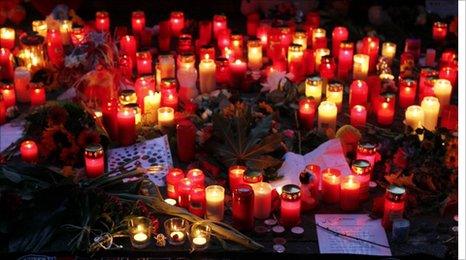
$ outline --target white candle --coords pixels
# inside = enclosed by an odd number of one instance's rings
[[[438,98],[430,96],[426,96],[423,100],[422,99],[421,106],[424,112],[424,119],[423,124],[426,129],[430,131],[434,131],[436,129],[438,117],[439,116],[440,104]]]
[[[143,242],[147,240],[148,236],[144,233],[140,232],[142,233],[136,233],[133,237],[135,241],[139,242]]]
[[[365,80],[367,77],[368,72],[369,68],[369,56],[364,54],[357,54],[353,56],[353,79],[356,80],[356,79]]]
[[[174,109],[170,107],[161,107],[157,110],[158,112],[158,123],[159,127],[166,127],[173,126],[174,124]]]
[[[259,70],[262,66],[262,45],[260,41],[258,40],[251,40],[249,41],[248,42],[248,65],[251,70]]]
[[[207,243],[207,239],[204,237],[194,237],[192,241],[194,245],[195,244],[197,246],[202,246],[206,244]]]
[[[14,82],[17,101],[24,103],[26,103],[30,101],[30,96],[29,85],[31,78],[31,74],[26,67],[18,67],[15,69],[14,76]]]
[[[390,64],[395,56],[396,52],[396,44],[391,42],[384,42],[382,46],[382,56],[388,59]]]
[[[206,187],[205,191],[206,195],[206,215],[207,219],[213,220],[220,221],[223,219],[224,211],[224,194],[225,190],[222,186],[216,185],[211,185],[207,187]]]
[[[434,81],[434,93],[437,98],[438,98],[440,105],[440,111],[441,111],[443,107],[449,105],[450,103],[452,88],[452,86],[449,80],[445,79],[438,79]]]
[[[330,101],[324,101],[322,102],[321,102],[318,108],[318,130],[322,132],[324,132],[328,129],[332,129],[334,132],[336,127],[336,122],[338,110],[336,104]]]
[[[200,92],[203,93],[209,93],[216,89],[216,84],[216,78],[215,80],[216,66],[215,61],[211,59],[208,56],[204,59],[202,59],[199,65],[199,70],[200,78],[199,76],[200,88]]]
[[[175,78],[175,61],[173,55],[160,55],[158,58],[158,65],[157,67],[160,71],[160,77],[157,79],[171,78]]]
[[[272,186],[268,183],[264,182],[260,182],[253,185],[252,186],[254,193],[254,217],[260,219],[265,219],[269,217],[271,212],[272,196],[271,198]]]
[[[341,108],[343,100],[343,86],[341,83],[337,82],[330,82],[327,86],[326,94],[327,100],[333,102],[337,107],[340,112]]]
[[[414,130],[418,129],[416,128],[422,127],[424,118],[424,112],[422,107],[416,105],[412,105],[407,108],[405,114],[405,121],[406,125],[411,127]]]
[[[305,82],[305,93],[306,97],[312,97],[315,101],[316,99],[317,104],[319,104],[321,100],[322,92],[322,79],[319,77],[314,77],[310,78],[307,78]]]
[[[144,97],[144,124],[147,125],[153,125],[157,122],[157,118],[158,110],[160,106],[161,98],[161,94],[158,92],[149,91],[148,95]]]

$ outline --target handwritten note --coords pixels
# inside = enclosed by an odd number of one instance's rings
[[[351,254],[368,255],[391,256],[391,252],[385,231],[382,226],[380,220],[372,220],[367,214],[316,214],[315,219],[316,223],[321,226],[336,232],[361,239],[367,240],[384,246],[376,245],[339,235],[318,226],[316,226],[320,253],[325,254]]]

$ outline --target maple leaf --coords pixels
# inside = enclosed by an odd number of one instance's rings
[[[387,181],[391,184],[400,186],[411,187],[416,187],[416,186],[413,181],[414,174],[406,175],[401,174],[401,172],[397,172],[399,173],[395,173],[389,174],[384,176]]]

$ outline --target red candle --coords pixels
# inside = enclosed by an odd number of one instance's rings
[[[177,83],[175,78],[163,78],[161,82],[160,88],[161,92],[161,106],[166,107],[170,107],[176,110],[178,103]]]
[[[1,88],[1,92],[3,99],[3,103],[5,107],[5,109],[7,109],[12,106],[15,106],[16,102],[15,90],[14,89],[13,85],[10,83],[5,83],[7,84],[2,84]]]
[[[301,191],[299,186],[293,184],[289,184],[282,187],[282,192],[280,196],[281,197],[280,210],[280,224],[286,227],[293,227],[297,225],[301,222]]]
[[[25,140],[27,141],[23,141],[20,146],[20,151],[21,157],[23,161],[29,163],[33,163],[37,162],[38,158],[38,147],[37,145],[34,141],[30,140]]]
[[[148,95],[150,91],[155,91],[155,78],[152,74],[151,76],[146,76],[138,77],[135,82],[134,87],[135,85],[135,94],[136,92],[138,106],[143,110],[144,106],[144,98]]]
[[[301,211],[304,212],[309,211],[315,208],[318,204],[318,191],[319,181],[317,178],[316,173],[308,170],[307,166],[306,169],[300,173],[299,178],[301,185],[300,187],[301,191]]]
[[[231,79],[230,62],[225,58],[217,58],[216,61],[216,72],[215,70],[216,76],[216,83],[222,86],[226,86],[230,85],[231,81]]]
[[[347,211],[353,211],[358,209],[360,205],[360,182],[355,176],[351,175],[350,176],[346,176],[342,181],[341,183],[340,206],[342,210]]]
[[[233,86],[241,86],[247,71],[247,63],[239,59],[238,59],[233,62],[230,63],[230,68],[231,78],[233,82]]]
[[[159,46],[160,51],[168,51],[170,50],[171,34],[171,27],[170,21],[161,21],[159,24],[158,47]]]
[[[206,59],[216,57],[215,52],[215,48],[211,45],[205,45],[203,46],[202,46],[199,52],[199,57]]]
[[[343,80],[348,78],[352,70],[353,66],[353,59],[354,47],[353,43],[342,42],[340,45],[338,55],[338,78]]]
[[[351,108],[352,108],[356,105],[358,105],[367,106],[367,102],[369,90],[366,82],[362,80],[356,80],[354,81],[353,81],[350,87],[349,106]]]
[[[351,125],[355,127],[365,127],[366,123],[367,115],[367,111],[364,105],[356,105],[351,108],[350,118],[351,122]]]
[[[232,192],[240,185],[244,183],[243,179],[244,175],[245,172],[247,168],[245,166],[235,165],[229,168],[228,172],[230,189]]]
[[[104,173],[105,165],[104,154],[103,147],[99,144],[95,145],[90,145],[85,148],[84,156],[85,164],[85,169],[87,177],[92,178],[98,177],[102,175]]]
[[[312,49],[306,49],[304,52],[304,63],[305,73],[308,75],[310,75],[314,73],[315,69],[315,63],[314,50]]]
[[[212,22],[207,20],[208,21],[204,20],[199,22],[199,40],[201,45],[204,45],[209,44],[212,38]]]
[[[142,33],[145,28],[146,18],[145,20],[145,15],[144,11],[136,11],[132,12],[132,30],[133,34],[138,35],[142,34]]]
[[[312,30],[312,48],[315,50],[321,48],[327,48],[327,42],[326,33],[325,29],[321,28],[316,28]]]
[[[378,59],[379,45],[379,38],[374,36],[375,37],[367,36],[369,37],[364,37],[362,41],[363,46],[362,47],[361,53],[369,56],[369,70],[370,72],[375,71]]]
[[[330,55],[326,55],[321,58],[321,62],[319,68],[319,70],[321,78],[328,80],[331,80],[335,78],[336,74],[336,65],[333,56]]]
[[[251,186],[245,184],[241,184],[233,191],[232,198],[232,210],[233,226],[237,229],[243,231],[248,231],[254,229],[254,194],[253,190]]]
[[[371,168],[370,172],[372,173],[375,163],[375,159],[377,152],[377,145],[371,142],[359,142],[357,148],[356,159],[361,160],[365,160],[369,162]]]
[[[138,75],[151,74],[152,72],[152,56],[150,52],[149,51],[145,51],[143,52],[138,52],[136,53],[137,65],[137,69]]]
[[[185,22],[184,13],[179,11],[175,11],[170,13],[170,28],[173,36],[179,36],[184,28],[185,24]]]
[[[118,62],[119,68],[123,76],[127,78],[127,79],[131,79],[132,77],[133,71],[132,73],[133,68],[133,64],[132,60],[128,55],[124,54],[123,53],[120,57]]]
[[[429,77],[425,79],[422,81],[422,85],[420,84],[419,84],[422,89],[419,94],[419,100],[421,100],[428,96],[435,96],[434,89],[435,82],[438,78],[438,76],[432,76],[434,77]]]
[[[447,128],[451,131],[457,131],[458,127],[458,107],[454,105],[447,105],[442,108],[441,121],[441,127]]]
[[[319,12],[313,11],[306,13],[306,25],[311,27],[315,28],[319,27],[320,23],[320,16]]]
[[[15,45],[15,31],[13,28],[9,28],[3,27],[4,28],[0,28],[0,47],[3,48],[9,49],[13,49]]]
[[[421,101],[423,97],[428,95],[423,94],[430,91],[425,89],[429,87],[433,89],[433,85],[429,84],[433,82],[429,82],[429,78],[433,78],[438,76],[438,71],[433,68],[429,67],[422,67],[419,76],[419,93],[420,99]]]
[[[441,68],[446,66],[457,65],[457,56],[455,50],[449,49],[442,52],[439,65]]]
[[[192,187],[193,189],[193,184],[191,180],[187,178],[182,178],[177,185],[178,198],[178,202],[179,206],[188,209],[189,207],[189,198],[191,191]]]
[[[315,182],[317,185],[317,189],[320,190],[321,190],[322,178],[322,174],[320,166],[316,164],[310,164],[306,165],[306,171],[307,171],[313,174],[313,175],[316,179]]]
[[[118,136],[117,134],[118,130],[117,120],[118,106],[118,102],[116,99],[112,99],[106,102],[102,102],[102,117],[105,128],[109,135],[112,140],[116,140]]]
[[[305,98],[300,100],[299,105],[299,120],[302,125],[303,125],[304,129],[309,130],[313,129],[314,125],[314,119],[317,105],[315,100],[313,99]]]
[[[14,76],[13,56],[9,50],[4,48],[0,48],[0,69],[1,67],[0,74],[0,79],[9,80],[13,80]]]
[[[184,173],[181,169],[177,168],[171,168],[168,172],[166,176],[167,194],[168,197],[174,199],[178,199],[178,188],[177,186],[180,181],[184,178]]]
[[[416,62],[419,59],[421,51],[421,39],[409,38],[405,40],[405,47],[404,51],[412,54]]]
[[[417,83],[414,79],[410,78],[403,78],[405,79],[400,79],[399,86],[399,103],[400,107],[404,109],[414,104],[416,95]]]
[[[292,42],[292,36],[291,29],[288,27],[282,27],[278,28],[278,35],[280,42],[281,46],[286,50]]]
[[[176,128],[177,138],[177,151],[178,157],[181,162],[189,162],[195,159],[195,148],[196,132],[196,128],[194,124],[189,120],[181,120],[178,124]]]
[[[357,159],[352,162],[351,167],[352,175],[356,177],[358,180],[360,184],[360,190],[359,195],[361,200],[367,200],[369,197],[369,185],[371,177],[371,171],[372,171],[370,162],[366,160],[362,159]]]
[[[205,190],[206,189],[197,187],[192,189],[191,190],[189,197],[189,206],[188,208],[189,212],[199,217],[203,218],[205,214],[206,210],[206,203]]]
[[[71,31],[71,41],[73,45],[74,46],[76,47],[77,46],[84,42],[85,38],[85,32],[83,27],[73,27]]]
[[[268,57],[274,62],[278,60],[286,59],[286,51],[285,47],[282,46],[280,39],[275,35],[273,35],[269,37],[269,46],[267,52]]]
[[[235,35],[231,35],[230,44],[231,42],[230,48],[231,48],[233,53],[233,57],[236,59],[242,58],[243,56],[243,47],[244,43],[243,36],[239,34],[233,34]]]
[[[440,68],[439,74],[439,78],[441,79],[445,79],[449,80],[453,88],[454,87],[455,87],[457,83],[458,73],[458,71],[457,66],[449,65],[451,66],[445,66]]]
[[[213,20],[213,30],[214,36],[217,40],[218,34],[219,32],[223,30],[227,29],[227,17],[223,15],[214,15]]]
[[[395,113],[395,100],[393,95],[389,94],[382,96],[379,97],[378,108],[376,112],[378,125],[379,124],[383,126],[388,126],[392,124],[393,122],[394,117]]]
[[[186,177],[191,180],[193,188],[194,187],[204,188],[205,186],[205,176],[202,170],[195,168],[189,170]]]
[[[60,32],[59,30],[51,29],[49,29],[47,33],[46,41],[48,58],[53,65],[59,67],[63,65],[64,59],[64,52],[63,45]]]
[[[228,48],[230,47],[230,43],[231,31],[228,29],[223,29],[217,33],[217,45],[220,50],[222,50],[228,47]]]
[[[341,174],[339,170],[331,168],[327,168],[322,171],[322,189],[323,193],[322,196],[324,202],[329,203],[336,203],[340,201],[340,176]]]
[[[121,107],[117,114],[118,141],[122,146],[128,146],[134,144],[136,141],[136,131],[135,116],[135,112],[133,108],[125,107]]]
[[[433,25],[432,30],[432,35],[434,40],[440,43],[443,43],[446,39],[447,34],[448,30],[448,27],[446,23],[439,22],[435,22]]]
[[[46,92],[44,86],[43,88],[40,84],[36,84],[30,83],[32,84],[29,84],[34,86],[30,86],[30,97],[31,105],[32,107],[44,105],[46,102]]]
[[[256,36],[257,32],[260,22],[260,17],[259,13],[252,13],[247,16],[247,35],[250,36]]]
[[[96,12],[95,22],[95,26],[98,31],[101,31],[108,32],[110,28],[110,20],[108,12],[102,11],[98,12]]]
[[[383,227],[387,230],[391,230],[392,224],[394,219],[403,218],[405,207],[405,193],[406,191],[404,187],[391,185],[391,186],[387,188],[385,196],[384,205],[384,212],[382,222]]]
[[[181,53],[188,53],[192,51],[193,50],[192,45],[192,36],[189,34],[181,34],[178,39],[178,52]]]
[[[131,59],[134,65],[136,62],[136,54],[137,50],[136,39],[135,37],[130,35],[125,35],[127,36],[123,36],[120,40],[120,51],[124,54],[128,55]]]
[[[1,94],[0,96],[0,125],[4,124],[6,121],[6,107],[3,100],[2,99]]]
[[[348,29],[345,27],[335,27],[332,33],[332,54],[334,55],[338,55],[339,53],[340,43],[348,40],[349,34]]]
[[[304,54],[302,46],[298,44],[291,44],[288,48],[288,70],[290,73],[294,75],[293,83],[294,82],[301,82],[305,75],[304,72]]]
[[[264,49],[266,49],[266,48],[268,44],[268,36],[269,32],[271,29],[270,25],[266,24],[261,24],[257,30],[257,32],[256,36],[261,42]]]

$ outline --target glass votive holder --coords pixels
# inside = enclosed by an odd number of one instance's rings
[[[184,243],[185,242],[189,227],[189,223],[187,220],[180,218],[170,218],[164,222],[164,226],[166,235],[168,239],[168,242],[172,245],[180,245]]]
[[[128,222],[128,230],[130,238],[131,243],[134,248],[142,249],[148,246],[150,242],[151,232],[151,222],[149,218],[143,217],[131,217]]]
[[[211,232],[211,227],[205,223],[201,222],[197,222],[199,223],[195,223],[191,226],[190,233],[190,240],[191,246],[193,250],[203,250],[209,247]]]

